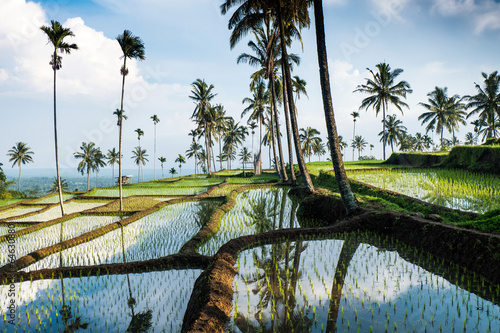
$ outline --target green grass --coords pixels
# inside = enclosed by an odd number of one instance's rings
[[[4,200],[0,200],[0,207],[5,206],[19,202],[25,200],[23,199],[6,199]]]
[[[402,167],[398,165],[383,164],[384,161],[379,160],[371,161],[352,161],[344,162],[344,167],[346,170],[353,169],[363,169],[384,168],[389,168]],[[328,171],[333,170],[332,162],[328,161],[323,162],[313,162],[307,163],[307,168],[310,174],[318,176],[320,171]]]

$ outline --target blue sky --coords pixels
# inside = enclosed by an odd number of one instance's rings
[[[35,151],[33,168],[51,168],[54,164],[52,114],[52,76],[49,64],[51,50],[39,27],[54,19],[71,28],[77,36],[72,39],[81,49],[63,57],[63,67],[58,73],[58,122],[62,167],[75,168],[77,163],[73,156],[83,141],[95,141],[104,152],[118,145],[118,132],[112,112],[117,108],[120,96],[120,49],[114,38],[126,28],[141,37],[146,45],[146,61],[132,62],[126,86],[126,112],[130,115],[124,126],[124,168],[134,168],[130,153],[137,144],[136,127],[146,132],[140,144],[148,150],[151,162],[145,167],[153,168],[153,124],[150,118],[155,113],[160,119],[157,129],[158,156],[166,156],[168,168],[175,166],[174,160],[178,153],[184,154],[191,140],[186,133],[195,126],[189,119],[194,107],[189,97],[192,81],[201,78],[214,85],[217,95],[213,102],[223,104],[230,115],[241,122],[242,99],[248,96],[249,75],[254,71],[247,65],[236,65],[238,54],[249,51],[244,40],[231,51],[228,40],[227,17],[220,15],[218,7],[222,1],[196,0],[175,1],[141,0],[113,0],[49,1],[3,0],[0,4],[0,100],[2,121],[0,125],[0,162],[9,168],[6,152],[18,141],[25,141]],[[474,94],[474,82],[481,83],[481,71],[489,73],[499,69],[500,39],[500,4],[496,0],[324,0],[328,52],[334,102],[339,134],[350,141],[352,137],[352,120],[350,113],[357,110],[364,95],[351,93],[368,75],[366,68],[374,68],[376,64],[386,60],[393,68],[404,68],[401,78],[409,82],[414,92],[407,99],[410,109],[398,115],[411,134],[424,131],[417,118],[424,111],[417,103],[427,101],[426,95],[437,86],[448,87],[450,94]],[[309,97],[298,101],[299,127],[313,126],[326,137],[319,85],[314,25],[303,33],[303,51],[297,42],[292,50],[301,56],[302,62],[293,73],[306,80]],[[377,134],[381,131],[381,116],[376,117],[373,111],[362,111],[357,123],[357,133],[376,146],[372,153],[380,159],[382,150]],[[457,136],[462,139],[470,127],[460,129]],[[188,161],[187,168],[192,168],[192,161]],[[246,145],[251,148],[250,137]]]

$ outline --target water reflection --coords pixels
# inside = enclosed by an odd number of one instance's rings
[[[458,331],[500,332],[500,310],[498,304],[499,286],[482,285],[483,281],[477,281],[476,289],[482,287],[481,297],[458,286],[471,283],[473,277],[457,272],[451,275],[456,279],[457,286],[447,280],[403,259],[395,249],[401,251],[400,247],[379,239],[375,241],[357,236],[345,237],[339,240],[304,241],[288,242],[263,246],[242,252],[238,260],[239,272],[234,281],[235,294],[232,320],[228,327],[229,332],[373,332],[396,331],[424,332],[437,331],[447,332]],[[401,254],[406,258],[411,258],[413,250],[407,249]]]

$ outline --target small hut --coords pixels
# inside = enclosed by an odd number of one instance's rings
[[[121,181],[122,185],[126,184],[130,184],[131,182],[131,180],[133,176],[131,175],[124,175],[123,177],[122,175]],[[116,177],[116,184],[119,185],[119,177]]]

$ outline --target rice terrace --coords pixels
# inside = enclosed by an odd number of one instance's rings
[[[500,332],[500,76],[497,71],[500,36],[499,3],[493,0],[412,2],[408,1],[250,1],[149,2],[98,0],[87,1],[5,0],[0,5],[0,58],[0,100],[6,111],[0,136],[0,206],[0,332],[237,332]],[[10,17],[23,17],[19,29]],[[142,36],[121,27],[126,23]],[[390,63],[404,64],[406,69],[391,67]]]

